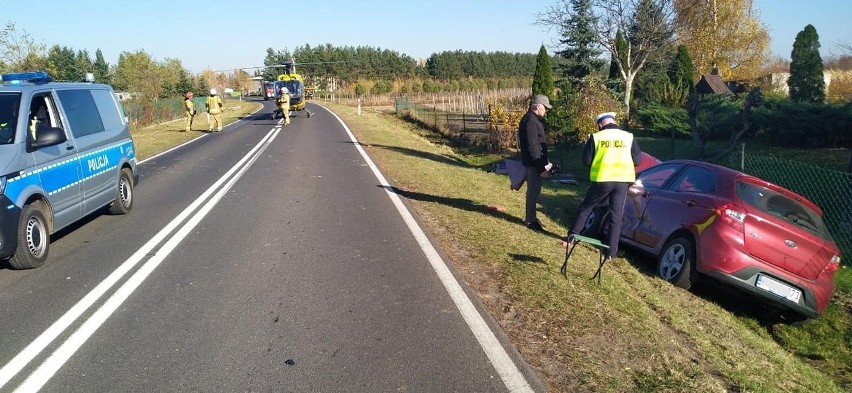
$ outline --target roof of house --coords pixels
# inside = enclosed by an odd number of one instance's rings
[[[696,92],[699,94],[732,94],[732,93],[726,84],[718,74],[713,74],[709,75],[702,75],[701,78],[696,85]]]

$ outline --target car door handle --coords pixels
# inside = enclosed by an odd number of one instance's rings
[[[72,145],[66,145],[66,150],[70,150],[69,151],[74,149],[74,146]]]

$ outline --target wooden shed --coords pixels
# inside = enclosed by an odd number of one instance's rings
[[[731,91],[720,76],[717,68],[713,68],[710,75],[702,75],[695,88],[697,93],[701,96],[704,96],[710,94],[722,94],[729,95],[733,93]]]

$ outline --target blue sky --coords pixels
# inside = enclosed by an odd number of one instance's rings
[[[196,73],[206,68],[219,70],[262,65],[267,48],[291,50],[302,45],[367,46],[393,50],[417,58],[425,58],[433,53],[448,50],[474,50],[536,53],[542,43],[552,51],[557,33],[535,23],[537,14],[544,11],[558,0],[419,0],[364,0],[360,1],[320,0],[294,2],[247,0],[218,1],[110,0],[45,0],[36,9],[29,0],[1,0],[0,23],[14,22],[18,31],[25,30],[36,42],[88,50],[93,57],[96,49],[101,49],[107,61],[114,66],[121,52],[143,50],[159,61],[169,58],[180,59],[186,69]],[[823,56],[837,52],[837,43],[852,43],[852,0],[754,0],[770,33],[773,52],[788,59],[795,36],[808,24],[814,25],[820,36]]]

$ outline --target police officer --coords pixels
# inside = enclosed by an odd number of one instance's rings
[[[219,96],[216,96],[217,92],[215,88],[210,90],[210,94],[206,101],[206,108],[207,112],[213,120],[213,122],[209,122],[209,131],[212,132],[214,131],[214,124],[217,132],[221,132],[223,129],[221,114],[223,110],[223,104]]]
[[[593,209],[601,202],[605,200],[608,208],[608,223],[607,244],[609,248],[607,260],[611,259],[617,255],[621,224],[628,187],[635,181],[635,166],[640,163],[641,151],[638,143],[629,132],[620,129],[615,120],[615,112],[601,113],[595,118],[599,131],[592,135],[586,142],[582,156],[583,164],[590,167],[590,185],[575,214],[575,219],[567,238],[570,248],[571,235],[580,233]]]
[[[284,85],[280,89],[279,95],[277,99],[277,103],[279,110],[282,114],[285,120],[285,125],[289,125],[290,123],[289,113],[290,109],[290,98],[289,91]]]
[[[184,98],[185,98],[183,106],[186,120],[185,125],[185,131],[190,132],[194,116],[196,113],[192,100],[194,95],[191,91],[186,91]]]

